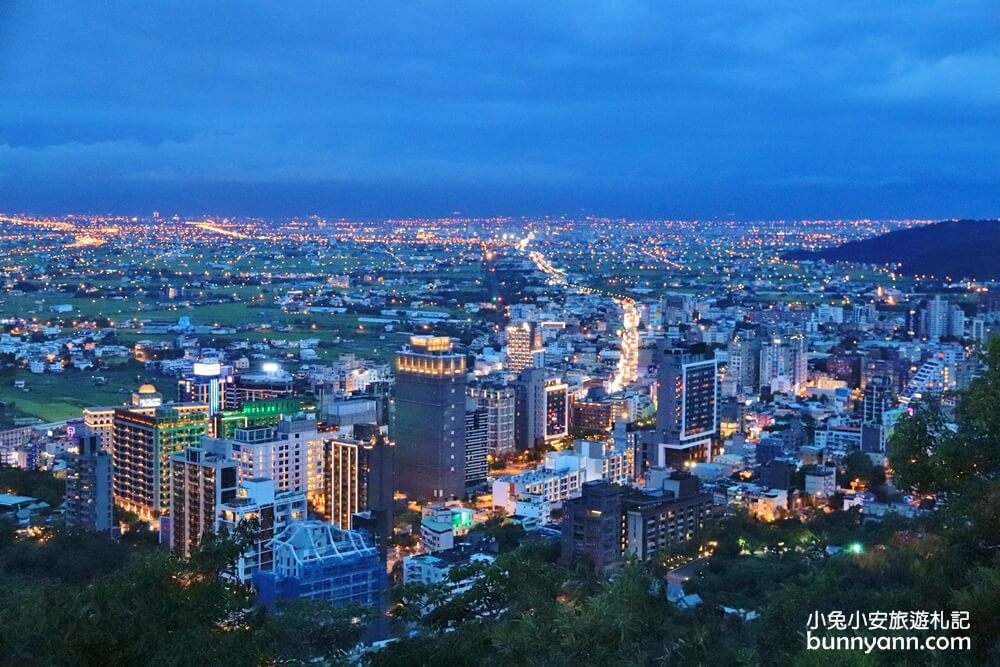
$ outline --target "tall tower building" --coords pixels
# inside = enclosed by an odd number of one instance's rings
[[[927,302],[925,313],[926,321],[925,333],[930,340],[936,341],[945,336],[949,335],[949,315],[951,311],[949,302],[938,295]]]
[[[169,462],[172,455],[192,446],[197,446],[208,431],[208,405],[196,403],[160,405],[136,409],[116,408],[113,424],[112,452],[113,462],[113,490],[116,504],[146,520],[154,522],[169,509]]]
[[[225,446],[220,441],[208,440],[204,446],[190,447],[170,457],[170,547],[177,555],[188,556],[205,534],[215,532],[218,512],[223,505],[235,500],[237,488],[237,463],[228,457]]]
[[[371,523],[375,523],[373,532],[376,546],[384,558],[392,527],[392,508],[394,489],[394,461],[396,446],[387,436],[383,428],[372,424],[355,424],[349,433],[340,434],[326,441],[327,469],[325,473],[328,517],[335,525],[346,530],[357,530],[356,521],[358,514],[367,512]]]
[[[569,412],[568,387],[565,382],[557,379],[551,379],[546,381],[544,390],[545,394],[545,441],[556,440],[564,437],[568,434],[569,422]]]
[[[868,423],[881,424],[883,414],[891,408],[892,394],[888,379],[877,376],[871,379],[864,388],[862,400],[862,421]]]
[[[85,407],[83,410],[83,417],[84,425],[94,433],[98,435],[103,450],[110,453],[112,448],[112,435],[115,410],[115,406],[106,406],[104,407]]]
[[[625,543],[625,529],[622,510],[623,487],[599,480],[584,482],[579,496],[563,502],[561,561],[567,565],[582,557],[591,562],[596,570],[603,573],[609,571],[619,563]]]
[[[861,448],[864,452],[885,454],[888,433],[890,429],[886,428],[885,419],[886,414],[892,409],[894,401],[894,392],[888,378],[877,375],[870,378],[863,390],[861,409],[862,422],[861,427]]]
[[[395,404],[392,434],[397,443],[397,461],[400,474],[397,480],[399,488],[413,498],[428,499],[461,498],[465,492],[465,431],[466,371],[465,356],[453,351],[451,341],[448,337],[412,336],[408,347],[398,352]]]
[[[262,478],[274,479],[276,494],[290,491],[305,493],[312,509],[324,514],[324,439],[318,431],[315,416],[309,413],[281,416],[275,426],[261,426],[235,429],[233,438],[226,441],[231,456],[238,464],[240,481]]]
[[[546,432],[546,410],[545,371],[540,368],[529,368],[522,371],[518,379],[512,383],[515,393],[515,440],[518,450],[527,450],[534,449],[544,443]]]
[[[657,449],[657,466],[682,467],[686,461],[710,460],[712,455],[712,443],[718,432],[718,365],[713,353],[700,346],[676,346],[667,341],[662,341],[659,351],[656,425]]]
[[[484,408],[478,407],[473,399],[469,399],[465,416],[465,478],[466,486],[470,487],[486,481],[488,474],[489,433],[489,412]]]
[[[761,341],[756,338],[749,338],[744,333],[734,338],[728,345],[728,355],[727,376],[736,380],[738,393],[746,392],[757,393],[759,386]]]
[[[209,414],[214,415],[220,412],[227,403],[227,390],[231,390],[234,380],[232,367],[223,365],[216,361],[203,361],[194,363],[192,372],[178,381],[178,399],[182,402],[196,402],[203,403],[209,406]]]
[[[492,386],[482,385],[469,387],[468,396],[473,399],[478,407],[486,410],[488,415],[488,453],[497,458],[513,453],[515,446],[515,389],[511,386]]]
[[[536,322],[522,322],[508,325],[505,330],[507,343],[506,354],[506,363],[508,372],[518,374],[527,368],[541,368],[544,364],[544,347],[542,343],[542,335],[541,328]]]
[[[113,425],[115,413],[122,406],[103,406],[99,407],[84,407],[83,412],[84,425],[99,435],[104,451],[112,452],[113,436]],[[132,411],[149,414],[155,413],[155,408],[163,404],[163,397],[152,384],[144,384],[131,394],[131,401],[129,406]]]
[[[101,434],[84,427],[74,434],[76,445],[75,451],[70,453],[67,460],[66,485],[66,524],[69,529],[98,531],[108,533],[113,527],[112,467],[111,454],[102,449]]]
[[[804,385],[808,378],[808,357],[803,336],[793,336],[785,339],[775,338],[766,342],[761,346],[760,359],[760,386],[775,391],[795,393]]]
[[[215,532],[225,530],[231,533],[247,521],[256,522],[256,529],[252,542],[235,563],[233,573],[238,580],[248,585],[256,572],[270,572],[273,568],[273,537],[283,531],[289,524],[308,519],[307,501],[304,493],[294,492],[276,493],[274,481],[266,478],[242,481],[236,491],[235,497],[219,506],[217,514]]]

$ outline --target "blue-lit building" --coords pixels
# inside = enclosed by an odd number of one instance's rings
[[[340,529],[324,521],[310,520],[295,523],[287,527],[272,540],[274,562],[272,571],[254,573],[253,584],[258,593],[260,603],[266,605],[277,600],[294,598],[324,600],[336,604],[357,604],[373,607],[379,605],[387,584],[386,567],[379,558],[377,549],[359,532]]]

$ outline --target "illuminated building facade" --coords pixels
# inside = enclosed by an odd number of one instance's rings
[[[394,489],[394,466],[395,444],[390,441],[381,426],[359,424],[353,426],[353,435],[346,434],[327,440],[325,444],[328,463],[325,473],[325,516],[341,529],[356,530],[356,514],[367,513],[366,527],[371,528],[375,544],[384,560],[388,540],[392,530],[392,508]]]
[[[85,426],[98,435],[103,450],[110,453],[112,448],[113,428],[114,417],[116,408],[113,406],[108,407],[87,407],[83,409],[83,420]]]
[[[719,390],[717,362],[712,352],[700,346],[677,346],[663,340],[659,352],[656,425],[656,433],[658,452],[657,465],[679,468],[689,461],[711,460],[712,446],[718,431],[718,396]]]
[[[311,506],[320,511],[324,501],[324,440],[318,431],[314,415],[308,414],[298,414],[293,416],[283,416],[274,427],[265,426],[244,428],[237,428],[232,439],[226,441],[232,458],[238,462],[240,481],[261,478],[274,479],[276,492],[291,491],[305,493]]]
[[[760,355],[760,387],[787,393],[797,393],[805,384],[808,378],[808,360],[804,336],[793,336],[785,339],[775,338],[762,344]]]
[[[469,397],[473,399],[478,407],[486,410],[488,414],[488,453],[496,459],[513,453],[515,446],[515,419],[516,401],[514,387],[502,386],[474,386],[469,388],[468,393]]]
[[[651,491],[628,490],[623,496],[623,514],[625,526],[624,556],[647,562],[651,561],[656,555],[694,539],[703,527],[712,507],[712,495],[701,491],[699,478],[685,472],[674,472],[661,482],[662,486]]]
[[[408,347],[398,352],[395,406],[392,423],[392,434],[397,443],[397,460],[400,473],[396,485],[411,497],[425,499],[447,499],[463,497],[465,492],[465,447],[466,361],[464,355],[453,352],[450,339],[446,337],[412,336]]]
[[[276,427],[283,417],[310,412],[299,399],[284,397],[244,402],[237,410],[225,410],[212,416],[212,432],[215,437],[227,439],[233,439],[237,428],[249,428],[265,426]]]
[[[144,520],[155,521],[169,509],[169,464],[171,456],[191,446],[197,446],[208,431],[208,406],[194,403],[138,408],[120,408],[116,410],[113,422],[113,486],[115,503],[124,509],[134,513]]]
[[[225,366],[218,362],[195,362],[192,373],[185,375],[178,383],[178,399],[182,402],[197,402],[204,403],[209,406],[209,414],[214,415],[221,411],[226,404],[226,394],[230,391],[234,381],[233,371],[231,367]]]
[[[545,441],[556,440],[568,436],[569,424],[569,413],[568,386],[562,381],[553,379],[546,381],[544,390],[545,400]]]
[[[294,522],[308,519],[307,499],[303,493],[291,492],[275,493],[274,480],[262,478],[243,481],[236,490],[235,497],[218,507],[216,532],[225,531],[231,533],[241,526],[251,522],[257,526],[251,545],[244,550],[234,566],[233,575],[244,584],[249,584],[256,572],[270,572],[273,568],[273,537]]]
[[[281,370],[277,363],[271,362],[263,364],[261,372],[241,373],[235,375],[231,384],[227,385],[224,397],[224,406],[226,410],[238,410],[245,402],[287,397],[291,397],[294,393],[293,380],[290,374]]]
[[[513,323],[507,326],[505,331],[507,344],[506,351],[506,364],[508,372],[518,374],[527,368],[539,368],[543,366],[544,356],[541,327],[536,322],[522,322],[517,324]]]
[[[208,440],[204,446],[188,448],[170,457],[170,547],[176,554],[187,557],[206,533],[215,532],[217,512],[221,506],[235,498],[237,483],[237,464],[227,456],[226,448],[218,445],[218,441]]]
[[[379,604],[387,583],[385,565],[378,557],[377,551],[359,532],[340,529],[321,521],[308,520],[293,523],[276,535],[272,542],[274,557],[273,572],[258,572],[252,580],[262,603],[266,604],[278,599],[295,598],[326,601],[336,605],[358,604],[373,607]]]
[[[475,401],[470,400],[465,416],[465,482],[467,487],[471,487],[486,481],[489,467],[488,459],[489,449],[489,414],[486,409],[477,407]]]

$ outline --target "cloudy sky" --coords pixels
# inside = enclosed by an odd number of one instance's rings
[[[0,210],[48,213],[96,211],[377,217],[451,214],[597,214],[650,217],[944,217],[1000,215],[1000,3],[956,0],[893,2],[770,1],[765,3],[700,0],[669,2],[586,1],[324,2],[3,2],[0,6]]]

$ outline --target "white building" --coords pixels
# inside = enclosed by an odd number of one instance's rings
[[[518,499],[527,495],[537,496],[551,505],[558,506],[565,500],[580,495],[582,484],[587,481],[603,480],[615,484],[627,484],[634,479],[634,450],[627,446],[618,446],[602,441],[577,440],[572,451],[547,452],[544,464],[535,470],[495,480],[493,484],[493,502],[495,507],[502,508],[509,514],[516,514]]]
[[[232,458],[238,462],[239,481],[267,478],[274,480],[276,493],[291,491],[306,493],[311,502],[315,494],[323,494],[324,452],[324,442],[317,430],[314,416],[301,414],[293,417],[289,416],[283,417],[276,427],[236,428],[233,440],[227,441]]]
[[[234,577],[243,583],[249,583],[254,573],[260,571],[271,571],[273,566],[273,553],[272,538],[294,522],[304,520],[308,517],[306,496],[302,493],[289,491],[275,494],[275,482],[270,479],[245,480],[238,488],[235,499],[218,507],[216,532],[226,531],[232,532],[246,522],[254,522],[258,525],[257,537],[252,545],[240,555],[234,569]]]
[[[474,510],[460,507],[449,507],[438,505],[430,505],[423,509],[424,516],[421,521],[421,543],[425,551],[430,552],[445,551],[454,548],[454,539],[467,533],[474,523]]]
[[[837,491],[836,468],[818,467],[813,470],[805,472],[805,493],[816,498],[828,498],[834,495]]]
[[[808,360],[804,336],[795,336],[784,339],[776,338],[762,344],[760,355],[760,388],[769,388],[772,392],[797,393],[808,379]]]
[[[428,585],[447,583],[452,595],[463,593],[469,589],[475,581],[475,577],[470,577],[456,581],[450,581],[449,574],[456,566],[477,563],[491,564],[496,559],[492,555],[479,552],[464,554],[454,550],[437,554],[423,554],[403,558],[403,583],[418,583]]]

